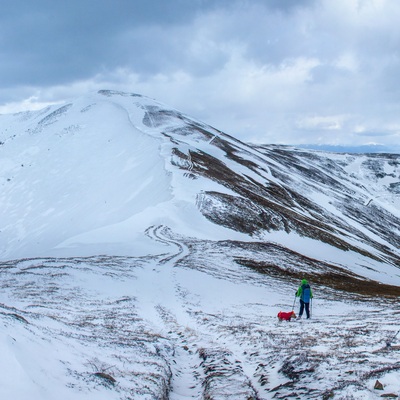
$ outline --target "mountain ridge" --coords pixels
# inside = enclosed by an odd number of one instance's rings
[[[81,248],[88,247],[81,255],[92,255],[97,247],[111,255],[136,254],[126,249],[137,240],[147,248],[144,232],[149,226],[161,223],[181,234],[203,232],[201,237],[219,240],[274,241],[289,248],[293,242],[319,242],[332,253],[355,253],[367,272],[369,262],[384,263],[395,274],[399,260],[399,219],[400,155],[335,155],[274,145],[256,146],[246,144],[218,130],[141,95],[103,90],[73,102],[15,116],[22,129],[11,131],[3,126],[1,138],[4,165],[9,168],[2,169],[3,203],[2,220],[11,222],[1,229],[3,247],[0,253],[14,259],[22,247],[28,249],[21,256],[80,255]],[[17,215],[19,206],[27,215],[16,222],[10,216]],[[20,137],[25,147],[11,146],[8,141],[17,142]],[[315,256],[309,244],[304,249],[304,255]],[[10,173],[16,172],[23,177],[20,181]],[[18,243],[16,252],[11,251],[13,243]],[[28,174],[30,181],[23,173],[29,169],[34,171]],[[119,240],[126,243],[118,250]],[[329,258],[324,261],[342,262]],[[32,199],[21,203],[29,195]]]
[[[400,392],[398,329],[399,265],[400,155],[334,154],[276,145],[250,145],[151,99],[139,95],[112,91],[101,91],[35,112],[0,116],[0,342],[1,354],[0,395],[14,400],[125,399],[158,400],[207,399],[264,400],[275,399],[381,398],[374,386],[377,379],[383,384],[385,396]],[[303,278],[309,279],[314,295],[311,305],[311,318],[282,323],[277,320],[278,311],[298,310],[296,291]]]

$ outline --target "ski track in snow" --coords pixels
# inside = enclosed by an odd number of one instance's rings
[[[199,399],[202,391],[199,369],[199,359],[196,355],[196,344],[190,343],[197,343],[196,336],[194,331],[188,331],[185,326],[181,326],[174,315],[172,310],[167,309],[164,305],[160,304],[156,306],[160,317],[168,330],[168,336],[174,346],[173,358],[170,366],[172,371],[171,390],[169,397],[172,400],[178,400],[188,398]],[[146,235],[156,241],[168,247],[167,255],[162,255],[158,263],[164,271],[167,270],[168,274],[162,274],[164,280],[163,285],[167,285],[167,279],[175,292],[175,296],[180,297],[180,287],[176,281],[176,277],[172,268],[183,258],[189,254],[188,250],[184,243],[172,239],[169,229],[166,226],[161,225],[149,227],[146,231]]]
[[[164,245],[169,246],[175,247],[176,251],[169,250],[169,254],[163,258],[159,262],[160,264],[173,263],[171,264],[178,262],[182,258],[186,256],[188,251],[186,247],[183,243],[173,240],[168,232],[168,227],[162,225],[156,226],[158,227],[152,226],[146,230],[146,235],[152,239]]]

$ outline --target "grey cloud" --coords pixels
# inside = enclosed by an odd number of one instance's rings
[[[261,0],[176,0],[172,1],[158,0],[92,0],[61,2],[52,0],[22,1],[4,0],[2,4],[2,12],[0,16],[0,55],[2,59],[0,70],[4,86],[27,85],[45,85],[64,84],[72,80],[89,78],[100,71],[109,71],[119,67],[128,67],[142,74],[152,74],[185,67],[195,74],[207,74],[227,62],[227,55],[217,51],[203,59],[191,56],[187,51],[192,33],[190,25],[198,16],[222,10],[220,24],[224,25],[222,18],[233,14],[232,25],[225,33],[220,31],[215,40],[248,40],[261,45],[249,49],[249,56],[263,60],[262,54],[282,59],[289,50],[287,44],[291,39],[284,30],[270,23],[270,30],[264,42],[264,31],[254,30],[254,26],[264,26],[262,19],[252,22],[246,19],[245,26],[241,28],[240,14],[255,6],[261,7],[266,13],[286,12],[315,4],[314,0],[290,0],[283,2],[276,0],[266,2]],[[278,37],[286,36],[283,41],[276,41],[276,31]],[[270,35],[272,40],[265,45]],[[237,15],[233,10],[239,10]]]
[[[113,0],[87,0],[79,2],[59,2],[51,0],[33,1],[7,1],[2,3],[3,10],[0,17],[0,53],[2,60],[0,71],[4,85],[19,85],[62,84],[70,80],[87,78],[102,70],[111,70],[119,66],[133,66],[140,70],[161,71],[177,54],[176,41],[182,38],[173,38],[174,26],[187,25],[201,12],[230,2],[225,1],[197,0],[176,0],[172,2],[161,0]]]
[[[377,137],[377,138],[381,137],[385,137],[394,135],[396,133],[392,131],[394,130],[388,130],[386,131],[382,129],[383,130],[367,130],[362,132],[358,132],[354,133],[358,136],[365,137]]]
[[[103,83],[117,86],[121,90],[140,90],[149,95],[189,113],[201,111],[200,117],[222,129],[234,129],[230,132],[251,136],[280,141],[292,142],[290,135],[300,142],[311,141],[309,134],[326,135],[323,131],[296,128],[296,121],[306,116],[322,117],[346,115],[346,122],[337,132],[340,137],[335,140],[362,140],[362,136],[355,134],[349,139],[349,132],[355,132],[360,125],[369,132],[385,127],[397,126],[400,95],[398,81],[400,68],[400,30],[397,23],[400,7],[396,2],[357,1],[359,8],[352,8],[355,3],[342,0],[76,0],[67,1],[43,0],[3,0],[0,18],[0,100],[4,102],[28,98],[34,93],[42,97],[42,101],[59,100],[64,97]],[[325,136],[325,141],[332,141],[332,136]]]
[[[330,65],[322,65],[314,67],[311,71],[311,76],[308,82],[312,84],[325,84],[333,81],[337,82],[338,80],[345,79],[351,79],[353,75],[349,70]]]

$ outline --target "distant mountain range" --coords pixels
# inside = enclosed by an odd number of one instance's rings
[[[296,147],[304,149],[316,150],[321,151],[341,153],[355,153],[359,154],[378,153],[396,154],[400,154],[400,146],[394,146],[376,145],[370,144],[372,145],[351,146],[329,145],[307,144],[302,145],[296,145]]]

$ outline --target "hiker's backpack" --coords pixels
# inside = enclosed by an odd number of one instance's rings
[[[303,283],[302,288],[301,301],[302,299],[305,303],[309,303],[310,302],[311,294],[311,289],[309,284],[304,284]]]

